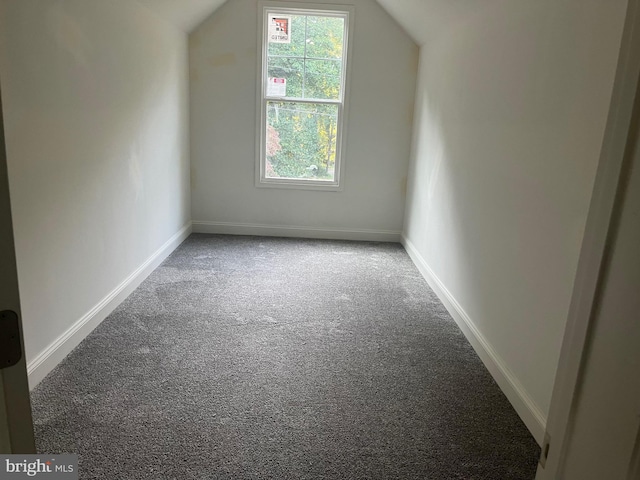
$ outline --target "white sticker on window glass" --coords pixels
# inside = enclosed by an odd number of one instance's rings
[[[276,14],[269,14],[268,19],[268,37],[270,43],[291,43],[291,36],[290,32],[291,24],[291,16],[280,15]]]
[[[267,92],[267,96],[274,97],[286,97],[286,88],[287,82],[286,78],[269,77],[268,80]]]

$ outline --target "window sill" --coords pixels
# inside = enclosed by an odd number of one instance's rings
[[[343,190],[343,187],[335,182],[309,181],[290,179],[260,179],[256,181],[256,187],[261,188],[291,189],[304,190],[329,191],[337,192]]]

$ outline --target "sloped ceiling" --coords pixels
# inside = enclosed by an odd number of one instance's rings
[[[378,2],[405,30],[417,44],[422,45],[452,24],[473,15],[492,3],[498,3],[502,0],[473,1],[469,0],[369,0]],[[180,29],[186,32],[191,32],[217,9],[228,0],[137,0]]]
[[[138,0],[138,2],[144,5],[178,28],[188,33],[194,29],[208,17],[227,0]]]
[[[423,45],[433,38],[437,37],[439,33],[455,24],[459,24],[466,21],[470,18],[487,12],[487,7],[497,7],[504,0],[485,0],[481,1],[459,0],[377,0],[380,5],[399,23],[418,45]]]

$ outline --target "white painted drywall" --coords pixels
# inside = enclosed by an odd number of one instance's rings
[[[254,185],[255,173],[257,38],[257,0],[234,0],[224,4],[190,35],[192,210],[195,230],[200,222],[299,227],[322,229],[400,232],[403,220],[406,177],[408,168],[418,49],[410,38],[375,1],[357,0],[347,2],[355,5],[355,30],[352,35],[353,49],[346,150],[343,157],[345,166],[344,191],[338,192],[259,188]]]
[[[389,12],[411,36],[420,47],[432,39],[436,39],[448,29],[450,25],[464,23],[469,18],[483,14],[488,8],[492,8],[501,3],[509,2],[511,0],[486,0],[480,1],[458,0],[377,0],[385,10]]]
[[[3,0],[0,4],[0,76],[5,119],[7,155],[27,360],[33,360],[138,268],[190,220],[188,140],[187,36],[137,3],[126,0],[93,1],[79,0]]]
[[[413,149],[408,188],[405,235],[474,326],[479,334],[515,381],[514,388],[544,417],[548,411],[586,217],[607,115],[620,40],[626,1],[543,0],[514,2],[495,0],[473,14],[454,18],[421,48]]]
[[[228,0],[136,0],[155,12],[170,23],[174,25],[181,30],[188,33],[200,24],[203,20],[214,12],[221,5]]]

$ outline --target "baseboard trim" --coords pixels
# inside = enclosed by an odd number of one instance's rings
[[[390,231],[358,229],[324,228],[297,226],[268,225],[258,224],[202,221],[193,221],[193,232],[198,233],[240,235],[290,237],[343,240],[364,241],[374,241],[399,243],[401,239],[401,231]]]
[[[130,294],[134,291],[146,277],[180,245],[192,233],[192,226],[190,221],[173,236],[122,282],[31,361],[27,365],[27,370],[30,390],[32,389],[50,372],[85,338]]]
[[[402,235],[401,242],[410,257],[429,285],[439,298],[468,340],[482,361],[540,446],[543,442],[546,425],[546,417],[513,373],[483,335],[472,320],[433,271],[409,239]]]

